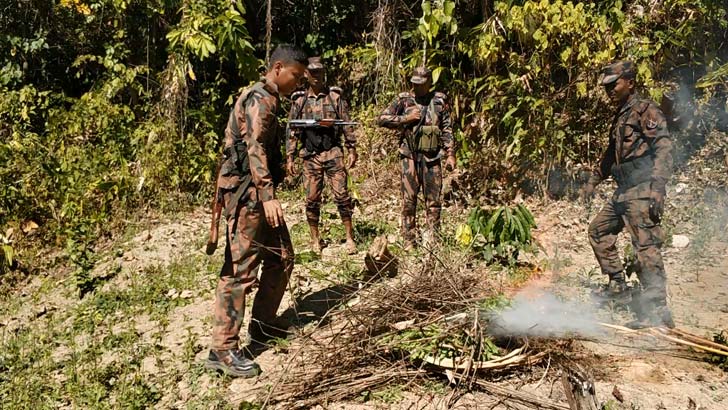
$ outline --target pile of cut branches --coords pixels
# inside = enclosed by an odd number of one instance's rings
[[[429,269],[413,273],[404,268],[399,277],[363,287],[353,297],[328,315],[325,328],[319,328],[305,336],[302,347],[289,363],[291,371],[286,371],[269,392],[266,402],[279,404],[285,407],[306,407],[356,398],[395,384],[414,386],[430,377],[447,378],[454,385],[472,389],[490,385],[482,378],[529,367],[546,357],[549,351],[545,347],[537,347],[532,340],[509,338],[493,339],[487,335],[487,323],[481,311],[482,301],[498,294],[483,273],[464,268],[465,264],[455,255],[437,255]],[[508,395],[520,394],[509,390]],[[551,343],[551,348],[561,347]]]

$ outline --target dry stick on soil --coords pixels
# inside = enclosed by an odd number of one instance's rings
[[[728,352],[728,346],[720,344],[715,342],[686,332],[678,329],[664,329],[669,333],[681,337],[686,340],[692,341],[692,342],[715,348],[715,349],[722,350]]]
[[[668,329],[659,327],[640,330],[630,329],[622,326],[604,323],[597,323],[601,326],[613,329],[621,332],[638,335],[646,335],[658,338],[685,346],[692,347],[696,349],[728,357],[728,350],[725,346],[719,345],[707,340],[680,330],[674,329]],[[671,333],[677,336],[671,336],[665,333]],[[683,338],[692,340],[684,340]],[[714,345],[718,345],[716,349]]]
[[[549,400],[549,399],[501,386],[482,380],[476,380],[475,383],[476,384],[488,393],[510,399],[520,403],[538,408],[550,410],[569,410],[569,407]]]
[[[282,376],[278,379],[266,398],[265,405],[271,402],[292,406],[303,404],[308,405],[348,399],[366,391],[373,391],[388,384],[403,382],[410,384],[420,377],[431,374],[421,369],[413,370],[409,354],[390,339],[399,334],[392,330],[394,324],[412,320],[411,328],[423,328],[435,322],[443,329],[441,334],[446,335],[466,331],[461,320],[445,320],[452,313],[472,309],[471,301],[481,299],[492,292],[491,288],[485,287],[481,276],[464,274],[461,270],[446,271],[446,266],[458,264],[441,262],[434,267],[434,271],[411,276],[411,280],[405,281],[400,278],[390,282],[381,282],[370,288],[365,287],[356,292],[360,302],[352,306],[342,303],[338,311],[331,310],[324,315],[333,331],[321,339],[314,339],[312,335],[290,360]],[[476,371],[473,364],[476,346],[464,346],[457,349],[470,350],[471,365],[466,368],[462,378],[470,378],[477,386]],[[516,359],[524,361],[522,350],[495,360],[503,367],[514,366]],[[293,361],[303,356],[307,363],[317,363],[318,368],[305,367],[297,371],[291,371]],[[519,396],[509,391],[507,398]],[[444,287],[442,277],[449,277]],[[314,329],[319,330],[324,319]]]

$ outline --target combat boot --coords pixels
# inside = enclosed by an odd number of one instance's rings
[[[624,304],[629,303],[632,297],[630,289],[626,282],[626,279],[624,273],[620,272],[611,276],[610,275],[609,283],[602,287],[593,291],[592,294],[594,298],[602,302],[613,301],[617,303]]]
[[[626,327],[633,329],[641,329],[655,327],[660,327],[675,328],[675,325],[671,311],[667,306],[659,306],[649,311],[642,317],[640,317],[636,320],[627,323]]]
[[[209,356],[204,366],[208,369],[217,370],[234,377],[239,377],[248,378],[258,376],[261,372],[261,368],[253,360],[247,359],[239,348],[219,351],[215,350],[210,350]]]

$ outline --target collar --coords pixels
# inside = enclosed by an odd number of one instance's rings
[[[629,97],[627,101],[622,105],[618,111],[618,115],[622,114],[633,106],[639,99],[637,93],[632,93]]]
[[[315,97],[316,98],[320,98],[329,94],[329,90],[328,86],[324,86],[321,92],[319,93],[315,93],[311,87],[307,88],[306,93],[307,98]]]
[[[424,103],[430,104],[429,103],[434,96],[434,92],[429,92],[419,97],[414,94],[414,92],[412,92],[412,94],[417,102],[424,105]]]
[[[262,83],[264,89],[272,95],[276,97],[277,98],[279,98],[279,94],[278,87],[275,83],[271,82],[268,81],[265,77],[261,77],[259,81]]]

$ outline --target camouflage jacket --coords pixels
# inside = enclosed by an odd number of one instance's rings
[[[246,180],[254,187],[257,193],[257,199],[264,202],[275,198],[274,187],[283,177],[282,167],[283,163],[280,148],[281,129],[276,116],[279,105],[279,97],[277,86],[262,79],[242,92],[231,111],[224,138],[224,153],[218,183],[221,189],[236,189]]]
[[[397,129],[401,131],[400,144],[400,154],[411,158],[412,150],[408,143],[418,123],[405,124],[404,119],[405,115],[412,110],[418,110],[425,113],[425,119],[421,125],[432,125],[440,128],[440,147],[448,156],[454,155],[455,150],[450,113],[450,108],[445,94],[437,92],[418,98],[411,92],[400,93],[396,100],[390,104],[378,118],[378,125],[386,128]],[[434,107],[435,117],[429,108],[431,101]]]
[[[653,101],[641,98],[637,95],[632,95],[626,103],[619,109],[614,118],[610,130],[609,145],[602,157],[599,167],[592,177],[591,182],[597,184],[611,175],[618,182],[618,190],[614,193],[617,200],[648,198],[653,190],[663,192],[672,172],[672,143],[669,137],[665,115]]]
[[[323,119],[332,118],[350,121],[349,110],[346,100],[341,96],[342,90],[338,87],[328,87],[321,93],[315,94],[310,88],[305,91],[299,91],[291,95],[292,103],[288,119]],[[344,146],[350,149],[355,148],[357,140],[351,125],[344,127],[336,127],[330,130],[323,128],[316,128],[304,130],[293,130],[287,127],[286,132],[286,155],[290,157],[295,155],[299,142],[305,137],[306,133],[334,132],[332,136],[336,141],[335,145],[339,146],[342,132],[344,136]],[[307,157],[315,153],[307,150],[304,143],[300,153],[301,157]]]

